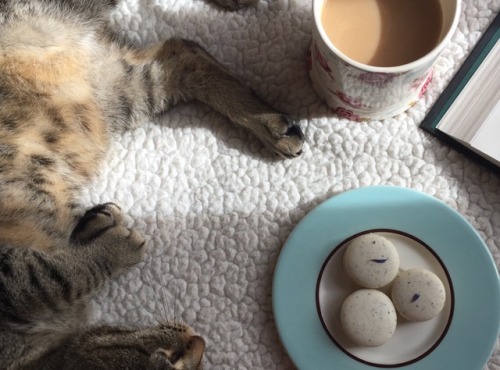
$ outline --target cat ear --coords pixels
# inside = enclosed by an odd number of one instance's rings
[[[200,364],[206,347],[205,341],[202,337],[198,336],[193,336],[189,339],[188,346],[188,353],[187,355],[189,356],[192,363],[196,364],[198,368]]]

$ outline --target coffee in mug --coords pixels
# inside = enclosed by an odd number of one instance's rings
[[[424,56],[436,46],[439,40],[443,23],[441,6],[438,0],[325,0],[323,7],[321,17],[322,24],[327,35],[333,44],[343,53],[354,60],[367,65],[383,67],[391,67],[410,63]]]
[[[449,41],[457,26],[460,15],[461,0],[313,0],[313,25],[309,64],[309,72],[313,86],[318,94],[338,116],[360,121],[393,117],[405,111],[416,103],[426,90],[432,78],[433,65],[441,52]]]

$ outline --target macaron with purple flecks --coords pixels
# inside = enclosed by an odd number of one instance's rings
[[[446,300],[446,293],[444,285],[438,276],[430,271],[422,269],[413,268],[400,272],[393,283],[391,291],[391,296],[395,307],[399,314],[408,320],[413,321],[427,321],[437,316],[443,310]]]
[[[351,240],[347,246],[343,258],[344,269],[349,277],[357,284],[361,287],[375,289],[384,287],[391,283],[398,274],[400,263],[399,255],[395,246],[387,238],[375,233],[368,233],[357,237]]]
[[[392,302],[387,295],[377,290],[371,289],[360,289],[349,295],[345,300],[341,308],[341,324],[347,336],[357,345],[373,347],[380,346],[388,342],[392,337],[396,329],[397,323],[397,314]]]

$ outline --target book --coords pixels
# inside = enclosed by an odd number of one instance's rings
[[[494,171],[500,173],[500,14],[499,12],[443,92],[432,107],[420,125],[421,128],[449,144],[456,149],[463,152]]]

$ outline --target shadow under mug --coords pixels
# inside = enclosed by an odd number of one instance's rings
[[[313,0],[313,21],[312,40],[310,51],[309,73],[315,90],[336,114],[342,117],[358,121],[375,120],[393,117],[405,111],[416,103],[425,92],[432,79],[432,68],[435,61],[450,39],[456,29],[460,15],[461,0],[439,0],[443,15],[441,33],[436,46],[428,53],[419,59],[403,65],[392,67],[379,67],[363,64],[350,58],[340,51],[329,39],[322,25],[321,18],[322,9],[326,0]]]

